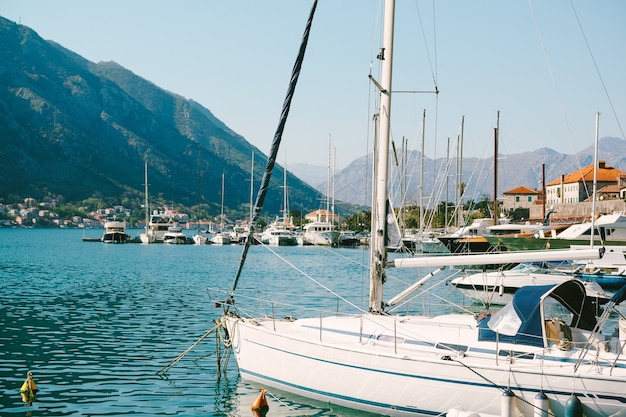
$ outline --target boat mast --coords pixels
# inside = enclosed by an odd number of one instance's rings
[[[283,216],[282,220],[284,225],[284,228],[287,228],[288,216],[288,202],[287,187],[287,183],[286,152],[285,153],[285,160],[283,170],[284,175],[283,176]]]
[[[220,229],[220,233],[224,233],[224,173],[223,171],[222,177],[221,204],[221,212]]]
[[[252,222],[253,214],[253,206],[254,208],[253,200],[254,196],[253,192],[254,188],[254,157],[255,155],[253,150],[252,154],[250,181],[251,184],[250,189],[250,203],[249,218],[250,223]]]
[[[421,169],[420,178],[420,187],[419,200],[420,208],[419,213],[420,221],[419,219],[420,227],[420,238],[423,239],[425,226],[424,221],[423,193],[424,189],[424,163],[425,159],[424,154],[425,130],[425,117],[426,109],[423,110],[422,129],[421,154],[420,157],[420,171]]]
[[[592,211],[591,230],[591,234],[590,247],[593,248],[594,246],[595,235],[596,211],[597,185],[597,174],[599,166],[598,161],[599,120],[599,112],[596,112],[596,119],[594,149],[594,171],[592,193]]]
[[[498,147],[499,125],[499,110],[497,113],[497,121],[496,128],[494,128],[494,196],[493,207],[494,225],[499,224],[498,218],[497,207],[498,207],[497,202],[497,195],[498,173]]]
[[[145,228],[146,234],[148,234],[149,228],[150,211],[149,210],[148,189],[148,167],[147,162],[145,162],[144,171],[144,183],[145,189],[144,193],[145,201],[144,203],[146,212],[145,219]]]
[[[385,278],[384,268],[387,256],[386,247],[387,187],[389,146],[390,140],[390,127],[392,79],[393,48],[395,0],[387,0],[385,4],[383,46],[377,58],[382,60],[382,76],[380,86],[379,133],[379,140],[376,147],[375,163],[376,167],[373,185],[373,206],[370,249],[370,295],[369,310],[373,313],[381,314],[383,310],[383,285]]]
[[[457,227],[461,227],[465,224],[463,217],[463,202],[464,186],[462,180],[462,174],[463,170],[462,166],[463,154],[464,130],[464,114],[461,121],[461,132],[459,136],[457,136],[457,195],[456,206],[458,211],[457,214]]]

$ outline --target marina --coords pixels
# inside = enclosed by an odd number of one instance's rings
[[[47,229],[0,229],[0,296],[3,300],[0,330],[0,415],[75,416],[79,415],[192,416],[220,415],[227,416],[250,415],[250,406],[261,386],[240,379],[233,359],[220,375],[216,365],[214,336],[208,338],[162,377],[156,373],[208,331],[210,323],[220,315],[206,289],[229,286],[241,252],[240,245],[122,245],[84,244],[81,230]],[[285,302],[335,310],[336,304],[333,298],[311,296],[314,286],[293,269],[285,268],[267,248],[255,246],[250,249],[255,255],[244,272],[241,285],[268,299],[278,286]],[[348,280],[347,270],[361,269],[365,252],[361,249],[306,247],[280,247],[281,254],[341,293],[352,293],[363,283]],[[363,415],[268,388],[269,416],[317,415],[322,416]],[[32,404],[23,402],[19,390],[30,370],[39,389]],[[257,274],[267,275],[276,270],[282,271],[270,281],[259,280]],[[102,231],[92,230],[94,237],[100,236]],[[134,237],[141,230],[129,230]],[[346,259],[352,260],[349,269],[345,264]],[[449,288],[441,287],[442,294]]]
[[[432,70],[433,89],[399,90],[408,81],[398,77],[407,67],[402,46],[406,41],[405,12],[396,13],[396,0],[382,1],[369,66],[368,134],[366,167],[347,182],[335,181],[336,156],[329,135],[325,209],[312,210],[321,200],[315,190],[275,161],[293,134],[286,126],[300,73],[312,73],[311,56],[304,60],[318,3],[313,0],[271,145],[263,161],[255,200],[255,148],[190,99],[176,99],[176,106],[162,105],[166,95],[149,93],[107,62],[90,65],[41,40],[20,23],[0,22],[24,60],[18,74],[32,67],[35,77],[23,77],[10,91],[42,91],[42,100],[61,107],[71,99],[44,95],[39,74],[49,74],[50,85],[70,85],[64,75],[79,72],[72,95],[82,89],[81,97],[116,97],[120,107],[82,106],[85,120],[97,120],[122,158],[101,163],[100,156],[65,151],[88,148],[83,140],[66,147],[70,131],[47,141],[65,152],[51,152],[19,137],[43,154],[67,156],[66,178],[48,181],[68,191],[22,198],[18,192],[4,205],[0,233],[0,392],[0,415],[51,416],[113,415],[162,416],[307,416],[584,417],[626,416],[626,308],[619,305],[626,300],[626,174],[598,157],[600,114],[597,110],[593,163],[567,175],[551,172],[548,184],[542,164],[542,191],[521,185],[504,192],[500,205],[498,183],[500,110],[493,130],[493,195],[476,202],[475,178],[463,175],[464,115],[451,156],[448,137],[447,164],[424,186],[435,165],[425,162],[426,108],[422,111],[421,137],[419,199],[407,193],[417,185],[408,160],[417,160],[404,135],[398,149],[400,119],[419,120],[402,110],[401,91],[438,96],[440,84]],[[63,117],[46,120],[47,112],[33,114],[33,98],[14,120],[36,120],[56,133],[65,131]],[[53,58],[59,52],[66,62],[49,59],[47,73],[32,63],[41,61],[31,51]],[[360,203],[335,202],[336,184]],[[35,193],[48,192],[39,179],[23,179]],[[456,204],[449,204],[449,183],[455,169]],[[141,161],[144,166],[143,194],[137,189]],[[506,119],[505,135],[521,129]],[[30,172],[22,162],[10,172]],[[90,197],[73,204],[91,191],[79,187],[99,189]],[[247,196],[249,172],[250,206],[239,204]],[[77,119],[72,128],[91,130]],[[135,117],[119,117],[133,107]],[[66,182],[84,172],[81,182]],[[307,155],[321,145],[316,138]],[[274,196],[281,187],[282,201]]]

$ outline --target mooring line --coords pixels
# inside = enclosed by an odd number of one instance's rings
[[[186,356],[192,350],[207,337],[212,333],[220,328],[222,324],[220,320],[212,329],[207,332],[188,348],[180,354],[173,360],[167,365],[162,368],[155,374],[160,375],[165,373],[170,370],[173,366]]]

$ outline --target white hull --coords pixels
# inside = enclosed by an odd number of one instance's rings
[[[531,267],[518,267],[519,269],[500,271],[483,272],[466,275],[454,279],[450,282],[467,298],[489,305],[505,305],[511,301],[514,293],[522,287],[527,286],[550,285],[559,284],[576,278],[570,275],[550,273],[542,273],[532,272]],[[586,293],[588,297],[608,301],[611,295],[607,293],[596,282],[585,282]]]
[[[283,229],[268,229],[262,233],[260,239],[263,244],[270,246],[297,246],[298,242],[297,238],[294,234],[287,230]]]
[[[202,234],[195,234],[192,238],[194,242],[194,244],[199,245],[203,245],[207,243],[208,239],[208,237]]]
[[[220,233],[217,234],[212,236],[211,241],[212,244],[219,245],[230,245],[231,241],[230,242],[230,237],[224,234]]]
[[[143,233],[139,235],[140,242],[145,244],[154,243],[154,237],[151,235],[144,233]]]
[[[304,239],[308,244],[317,245],[334,246],[338,246],[339,242],[339,238],[340,234],[336,231],[327,231],[323,232],[312,232],[304,234]]]
[[[542,389],[549,399],[550,411],[559,416],[565,415],[563,409],[573,389],[579,395],[587,416],[626,415],[626,360],[619,359],[615,368],[584,364],[575,373],[572,366],[579,354],[578,350],[563,351],[554,346],[548,349],[491,342],[467,342],[476,339],[477,327],[472,315],[455,315],[430,318],[418,316],[394,317],[367,314],[362,316],[315,318],[292,321],[263,319],[248,320],[229,317],[225,319],[241,374],[244,378],[300,395],[360,410],[388,415],[432,415],[446,412],[456,407],[500,416],[503,391],[510,387],[517,397],[513,400],[518,412],[525,416],[533,415],[532,403]],[[509,356],[496,355],[497,350],[544,354],[546,358],[509,360]],[[460,356],[453,350],[443,347],[443,342],[449,346],[462,345],[470,348]],[[597,352],[591,350],[588,355],[593,360]],[[399,341],[394,343],[394,329]],[[613,350],[618,348],[614,339]]]
[[[163,243],[168,244],[187,244],[187,240],[185,236],[168,236],[166,235],[163,241]]]

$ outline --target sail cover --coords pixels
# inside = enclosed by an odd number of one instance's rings
[[[479,340],[486,340],[495,341],[497,336],[499,342],[520,344],[543,347],[543,331],[545,318],[542,313],[542,305],[547,297],[554,299],[570,312],[573,316],[570,326],[592,331],[596,324],[593,305],[586,295],[584,284],[577,280],[569,280],[558,285],[530,286],[523,287],[516,291],[512,301],[505,307],[491,316],[482,319],[479,323]]]

